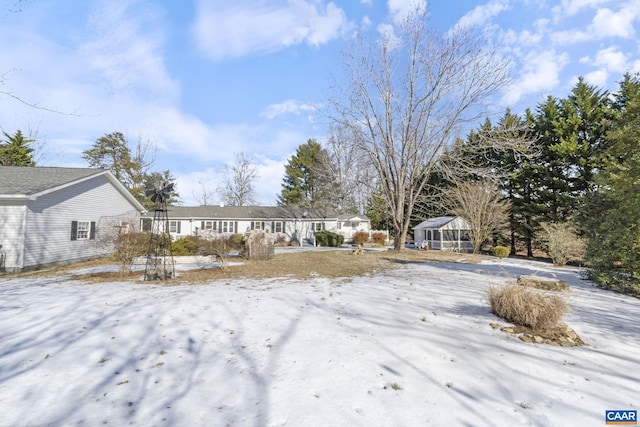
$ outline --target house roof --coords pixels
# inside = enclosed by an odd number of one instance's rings
[[[79,168],[39,167],[0,166],[0,195],[31,195],[100,173],[104,173],[103,169]]]
[[[444,216],[442,217],[436,217],[428,219],[415,226],[413,229],[421,228],[422,229],[437,229],[442,227],[457,218],[456,216]]]
[[[322,210],[288,206],[199,206],[195,207],[173,206],[168,206],[168,214],[169,218],[206,220],[211,219],[249,219],[317,219],[336,218],[339,216],[334,212],[329,212]],[[147,216],[153,215],[150,211]]]
[[[106,169],[84,168],[42,167],[0,166],[0,199],[33,199],[39,196],[97,176],[104,175],[128,201],[140,211],[146,210],[117,179]]]

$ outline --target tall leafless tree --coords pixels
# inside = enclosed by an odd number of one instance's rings
[[[354,143],[348,129],[339,126],[330,128],[329,140],[323,145],[327,155],[322,158],[319,173],[328,177],[327,182],[331,183],[329,195],[333,209],[337,212],[344,213],[364,213],[366,205],[373,187],[374,174],[367,156]]]
[[[225,165],[225,175],[223,184],[218,187],[217,191],[225,205],[238,206],[246,206],[256,203],[254,183],[259,176],[253,158],[245,152],[235,153],[235,163]]]
[[[415,204],[428,180],[430,172],[447,146],[465,124],[477,122],[482,115],[482,105],[508,83],[508,67],[496,48],[483,37],[474,33],[471,29],[456,26],[442,36],[428,29],[426,9],[416,7],[392,32],[388,31],[379,38],[366,40],[362,33],[356,37],[352,46],[344,55],[345,75],[336,86],[336,96],[330,100],[335,112],[333,118],[338,124],[347,128],[354,134],[357,147],[367,154],[376,171],[392,220],[396,251],[403,249]]]
[[[480,182],[460,182],[454,187],[449,189],[448,198],[451,212],[467,220],[472,228],[469,233],[469,238],[474,247],[474,254],[479,253],[482,243],[493,237],[494,233],[501,231],[507,226],[510,203],[505,199],[494,183],[488,181]]]

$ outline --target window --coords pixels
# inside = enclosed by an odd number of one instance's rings
[[[95,222],[83,221],[71,221],[71,240],[95,240]]]
[[[236,221],[219,221],[219,226],[218,231],[224,233],[237,233],[238,227],[238,222]]]
[[[180,234],[181,230],[181,222],[179,221],[169,221],[169,232],[172,233]]]
[[[215,224],[217,224],[213,221],[201,221],[201,229],[204,230],[215,230]]]
[[[285,223],[281,221],[274,221],[272,224],[272,228],[273,232],[278,233],[279,233],[283,232],[284,228],[283,224]]]
[[[142,231],[151,231],[152,225],[152,220],[147,218],[144,218],[140,221],[142,221],[142,223],[141,227]]]
[[[90,223],[86,221],[79,221],[77,224],[77,233],[76,237],[79,241],[80,240],[88,239],[89,235],[90,225]]]
[[[443,241],[457,241],[458,239],[458,231],[456,230],[443,230]]]
[[[312,222],[311,225],[311,230],[314,231],[323,231],[324,229],[324,223],[318,222]]]

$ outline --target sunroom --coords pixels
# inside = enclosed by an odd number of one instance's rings
[[[472,228],[468,222],[459,216],[442,216],[428,219],[414,227],[414,237],[415,247],[423,249],[442,250],[460,252],[473,252],[473,245],[469,238],[469,233]]]

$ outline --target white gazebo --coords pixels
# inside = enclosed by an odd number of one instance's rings
[[[472,228],[470,224],[464,219],[458,216],[444,216],[440,217],[431,218],[422,222],[413,228],[414,232],[414,241],[417,248],[427,248],[435,250],[444,250],[460,252],[473,252],[473,245],[469,238],[469,232]]]

